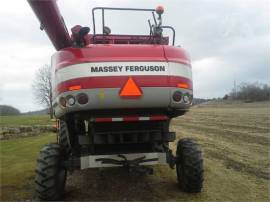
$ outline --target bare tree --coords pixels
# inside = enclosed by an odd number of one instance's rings
[[[32,87],[33,89],[35,98],[38,104],[40,104],[46,107],[49,111],[50,117],[53,118],[52,99],[52,85],[51,70],[51,66],[47,64],[46,64],[37,70]]]
[[[238,87],[239,90],[238,91],[236,95],[234,89],[232,90],[230,94],[231,98],[236,100],[253,101],[251,102],[258,101],[263,101],[270,100],[270,86],[266,84],[262,84],[257,82],[255,83],[241,83]]]

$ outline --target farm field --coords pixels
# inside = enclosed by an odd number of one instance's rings
[[[14,127],[22,125],[24,126],[41,125],[51,125],[52,123],[48,115],[37,115],[33,116],[27,115],[20,115],[18,116],[0,116],[0,127]]]
[[[260,103],[210,103],[193,107],[189,113],[172,121],[171,131],[177,131],[177,139],[188,137],[196,139],[201,145],[204,157],[205,179],[203,191],[198,194],[186,194],[178,189],[176,181],[176,173],[167,166],[154,167],[154,175],[144,175],[136,173],[127,173],[121,169],[108,169],[77,171],[68,176],[65,201],[81,200],[106,200],[161,201],[167,200],[184,201],[270,201],[270,102],[262,102]],[[51,133],[39,136],[0,141],[0,155],[1,171],[0,200],[33,200],[33,184],[35,164],[35,160],[39,150],[45,142],[55,142],[55,135]],[[175,149],[176,142],[170,145]]]

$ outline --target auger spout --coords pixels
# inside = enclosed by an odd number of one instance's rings
[[[63,18],[60,13],[60,11],[57,5],[56,0],[28,0],[28,2],[39,20],[41,24],[41,29],[44,29],[55,48],[57,50],[72,46],[71,45],[71,39],[67,29]]]

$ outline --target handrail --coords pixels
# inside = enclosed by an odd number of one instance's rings
[[[93,28],[94,36],[96,33],[95,18],[95,10],[102,10],[102,28],[104,28],[105,21],[104,16],[104,10],[119,10],[126,11],[130,10],[131,11],[149,11],[153,12],[156,10],[154,9],[148,9],[132,8],[121,8],[105,7],[96,7],[92,9],[93,26]]]

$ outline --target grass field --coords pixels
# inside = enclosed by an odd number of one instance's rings
[[[25,115],[21,115],[19,116],[0,116],[0,127],[10,127],[23,125],[24,126],[41,125],[51,125],[51,121],[48,115],[39,115],[33,116]]]
[[[54,134],[44,134],[44,135],[32,137],[24,138],[20,138],[13,140],[4,140],[0,141],[0,150],[1,154],[0,158],[1,168],[0,166],[1,179],[0,194],[1,196],[0,201],[25,199],[33,197],[33,191],[34,171],[36,163],[36,159],[39,151],[44,144],[50,142],[54,142],[56,138]]]
[[[196,194],[187,194],[180,191],[177,186],[175,170],[163,166],[155,167],[155,171],[154,175],[140,175],[135,173],[129,174],[120,169],[108,169],[77,171],[68,177],[67,184],[67,191],[65,200],[132,200],[140,201],[144,200],[151,201],[169,200],[182,201],[270,201],[270,130],[270,109],[269,102],[262,103],[249,103],[219,104],[215,103],[206,105],[196,106],[186,115],[173,120],[171,129],[177,132],[177,138],[190,137],[194,138],[201,144],[204,156],[205,179],[204,186],[202,193]],[[55,141],[55,137],[52,133],[46,135],[13,140],[0,141],[1,151],[1,200],[25,200],[33,198],[33,186],[35,159],[41,146],[47,142]],[[175,149],[175,143],[170,146]]]

